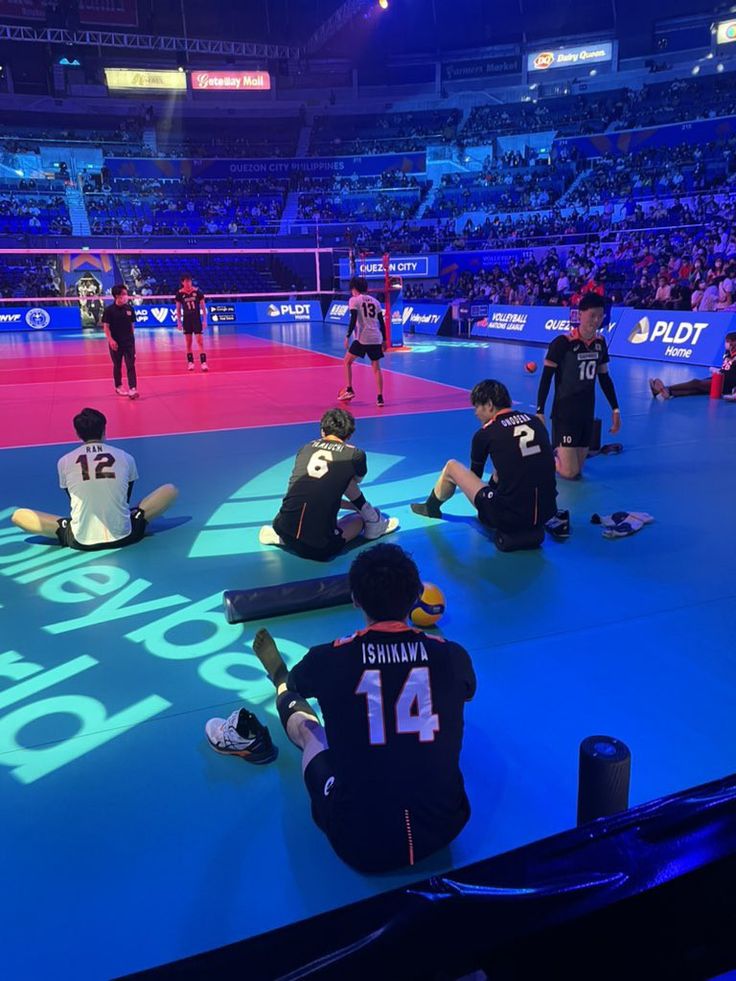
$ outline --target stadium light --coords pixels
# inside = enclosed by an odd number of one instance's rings
[[[389,4],[388,0],[378,0],[378,4],[380,8],[384,11],[388,9],[389,5]]]
[[[724,67],[723,63],[718,63],[716,67],[716,71],[720,73],[724,71]]]
[[[696,64],[697,65],[694,65],[691,71],[692,76],[693,75],[698,75],[700,71],[700,66]]]

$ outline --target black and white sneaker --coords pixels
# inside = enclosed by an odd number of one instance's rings
[[[213,718],[206,722],[205,731],[208,742],[215,751],[222,754],[237,756],[253,764],[260,765],[269,763],[277,758],[278,750],[272,742],[268,728],[260,723],[253,714],[245,709],[234,710],[227,719]]]
[[[376,405],[379,407],[383,407],[385,405],[383,396],[379,394],[377,397],[376,401]]]
[[[554,516],[546,522],[545,526],[548,533],[554,538],[560,540],[567,539],[570,535],[570,519],[569,510],[558,510]]]

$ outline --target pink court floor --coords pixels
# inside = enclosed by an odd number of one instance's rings
[[[0,409],[7,424],[0,432],[0,448],[67,442],[73,438],[71,419],[86,404],[106,413],[109,432],[117,438],[201,432],[316,421],[330,404],[340,405],[335,396],[344,383],[342,362],[339,358],[244,334],[207,337],[209,372],[187,372],[182,337],[165,334],[140,334],[136,339],[139,400],[134,401],[115,395],[112,382],[112,366],[105,340],[99,336],[79,338],[34,337],[4,345],[4,357],[0,364]],[[370,367],[357,363],[354,367],[354,386],[358,395],[349,407],[356,417],[421,413],[467,408],[467,392],[457,387],[406,375],[392,368],[401,366],[401,354],[389,354],[384,362],[385,408],[375,406],[375,387]]]

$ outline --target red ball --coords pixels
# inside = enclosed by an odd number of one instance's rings
[[[538,367],[536,362],[530,361],[525,364],[525,369],[528,373],[532,374],[536,372]]]

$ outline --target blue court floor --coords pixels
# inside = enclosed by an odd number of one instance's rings
[[[456,497],[442,523],[413,516],[408,502],[425,497],[446,457],[466,460],[475,423],[472,409],[360,419],[354,440],[368,452],[367,498],[403,522],[395,540],[414,554],[424,578],[442,586],[449,606],[441,630],[470,650],[478,677],[478,695],[467,709],[463,768],[474,814],[452,848],[404,874],[364,877],[342,865],[311,821],[297,753],[280,730],[267,683],[249,647],[257,625],[228,626],[220,612],[222,590],[345,572],[350,554],[325,567],[257,546],[257,528],[274,516],[297,448],[316,434],[316,426],[290,425],[120,441],[138,461],[140,494],[167,480],[179,485],[181,498],[139,546],[116,553],[72,554],[27,538],[8,522],[16,505],[61,511],[65,500],[56,485],[55,462],[68,445],[0,450],[0,825],[3,883],[0,893],[3,979],[105,979],[229,943],[503,851],[574,825],[578,743],[600,732],[622,738],[632,750],[632,804],[722,776],[736,769],[733,534],[736,406],[703,398],[652,402],[646,380],[655,373],[674,383],[692,371],[620,359],[611,366],[622,407],[624,454],[590,460],[583,480],[560,486],[560,505],[572,510],[572,538],[531,553],[500,554],[476,524],[469,504]],[[409,353],[390,355],[390,369],[469,389],[481,377],[500,377],[522,407],[533,405],[538,377],[525,375],[523,363],[544,358],[541,348],[416,338]],[[266,720],[282,752],[274,765],[258,768],[214,754],[204,741],[204,723],[244,703]],[[343,635],[360,625],[354,609],[341,609],[273,620],[268,625],[291,661],[310,645]],[[589,516],[623,509],[649,511],[656,522],[628,540],[605,541]],[[340,356],[342,331],[320,325],[252,333]],[[299,398],[301,374],[286,397]],[[610,413],[603,401],[604,442]]]

